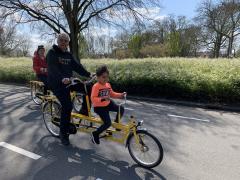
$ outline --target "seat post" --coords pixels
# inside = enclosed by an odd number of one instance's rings
[[[91,116],[91,112],[90,103],[89,100],[90,102],[90,97],[88,96],[87,85],[88,84],[84,83],[85,95],[87,106],[88,114],[90,118]]]
[[[118,108],[118,123],[120,123],[121,119],[121,114],[120,116],[121,110],[121,105],[119,105]]]

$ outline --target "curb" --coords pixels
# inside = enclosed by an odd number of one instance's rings
[[[150,102],[162,103],[163,104],[174,105],[190,107],[196,107],[206,109],[219,110],[223,111],[236,112],[240,112],[240,104],[235,106],[233,105],[229,105],[205,103],[198,103],[190,101],[172,100],[157,98],[153,98],[134,96],[128,95],[128,99],[133,100],[143,101]],[[28,87],[28,84],[26,83],[12,83],[0,82],[0,84],[12,85],[19,86]]]
[[[170,105],[174,105],[190,107],[197,107],[205,109],[220,110],[225,111],[236,112],[240,112],[240,105],[234,107],[234,105],[230,106],[232,105],[213,104],[209,103],[197,103],[189,101],[184,101],[172,100],[157,98],[149,98],[145,97],[131,96],[129,94],[128,99],[135,100],[151,102],[161,103]]]

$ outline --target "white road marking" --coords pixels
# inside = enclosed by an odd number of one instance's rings
[[[34,153],[27,151],[23,149],[7,143],[5,142],[0,142],[0,146],[4,147],[15,152],[23,155],[33,159],[36,160],[40,158],[42,157]]]
[[[189,117],[180,116],[176,115],[168,114],[168,116],[173,117],[184,119],[188,119],[193,120],[205,122],[210,122],[210,120],[205,119],[201,119]]]
[[[124,109],[132,111],[134,111],[134,109],[130,108],[124,108]]]

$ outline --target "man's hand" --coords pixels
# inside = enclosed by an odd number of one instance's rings
[[[63,85],[64,83],[65,85],[70,83],[71,82],[69,78],[63,78],[62,81]]]
[[[90,80],[97,75],[95,73],[91,73],[89,77],[86,79]]]
[[[96,73],[91,73],[90,78],[92,78],[96,76]]]

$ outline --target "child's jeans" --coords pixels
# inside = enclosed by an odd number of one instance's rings
[[[97,113],[100,117],[104,123],[94,132],[95,134],[99,135],[106,130],[111,126],[111,121],[110,117],[109,112],[117,112],[116,118],[115,121],[116,123],[118,120],[118,113],[119,107],[115,102],[111,100],[109,105],[105,107],[95,107],[94,109],[95,113]],[[123,115],[124,113],[124,109],[121,105],[120,110],[120,119]]]

